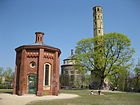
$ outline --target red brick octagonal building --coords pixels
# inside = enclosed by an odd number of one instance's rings
[[[32,93],[38,95],[38,96],[49,95],[58,95],[59,91],[59,69],[60,63],[59,59],[61,51],[60,50],[60,49],[49,46],[43,44],[43,41],[44,33],[40,32],[36,32],[36,39],[35,44],[28,45],[24,45],[19,47],[15,49],[16,51],[16,64],[14,80],[14,87],[13,94],[23,95]]]

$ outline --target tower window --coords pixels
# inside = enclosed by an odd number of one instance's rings
[[[74,74],[74,71],[71,71],[71,74]]]
[[[96,16],[94,16],[95,21],[96,20]]]
[[[44,67],[44,85],[47,86],[45,85],[50,85],[50,73],[51,67],[50,69],[50,64],[45,64]]]
[[[74,82],[74,75],[72,75],[70,77],[72,82],[73,80]]]
[[[31,63],[30,61],[30,67],[33,68],[36,66],[36,63],[32,61]]]
[[[68,74],[68,71],[65,71],[65,74]]]
[[[96,8],[94,10],[96,13]]]
[[[100,30],[98,30],[98,33],[100,33]]]
[[[49,73],[49,65],[46,65],[45,68],[45,85],[48,85]]]
[[[99,8],[96,10],[99,11]]]
[[[95,24],[96,26],[96,21]]]

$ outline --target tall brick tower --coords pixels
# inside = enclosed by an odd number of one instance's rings
[[[93,7],[93,13],[94,21],[93,19],[94,25],[94,36],[102,36],[104,34],[103,21],[103,15],[102,11],[103,11],[101,6],[97,6]]]
[[[99,36],[103,36],[104,35],[103,20],[103,15],[102,11],[103,11],[101,6],[96,6],[94,7],[93,8],[93,16],[94,30],[94,37]],[[91,71],[92,80],[91,87],[91,88],[96,89],[100,88],[99,87],[99,86],[101,79],[99,75],[97,75],[97,72],[100,72],[95,70],[93,71]],[[102,66],[100,65],[101,63],[102,62],[97,62],[94,58],[94,62],[96,66],[97,65]],[[98,44],[100,43],[94,43],[94,45]],[[96,50],[95,47],[94,50]],[[96,59],[98,59],[97,57]]]

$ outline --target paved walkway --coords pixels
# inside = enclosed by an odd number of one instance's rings
[[[9,94],[3,93],[5,94],[0,94],[0,105],[24,105],[30,102],[40,100],[47,100],[60,99],[64,99],[73,98],[80,97],[78,95],[74,94],[60,94],[57,96],[41,96],[41,97],[33,95],[25,95],[21,96]]]

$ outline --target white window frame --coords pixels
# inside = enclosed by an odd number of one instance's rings
[[[43,84],[44,90],[50,90],[50,86],[51,74],[51,64],[47,63],[46,63],[44,65],[44,80]],[[46,65],[49,65],[49,74],[48,85],[45,85],[45,76],[46,78],[45,74],[46,70]]]

